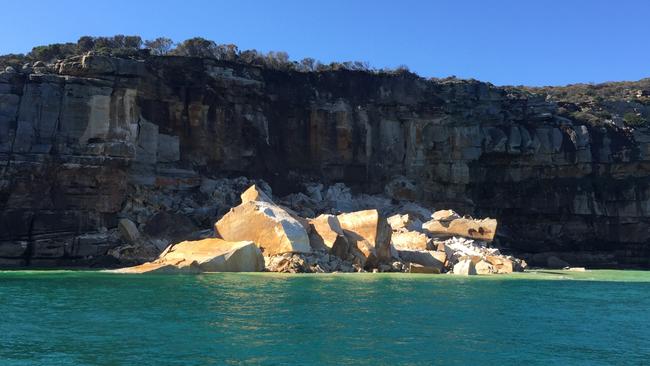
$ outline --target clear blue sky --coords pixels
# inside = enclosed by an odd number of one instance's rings
[[[475,78],[497,84],[556,85],[579,82],[598,82],[616,80],[635,80],[650,76],[650,0],[482,0],[430,1],[398,0],[258,1],[137,0],[77,1],[64,0],[50,1],[31,0],[2,2],[3,19],[0,23],[0,54],[27,52],[35,45],[76,40],[82,35],[140,34],[144,39],[165,35],[177,41],[200,35],[220,43],[235,43],[242,49],[285,50],[293,60],[311,56],[322,61],[366,60],[374,67],[392,67],[403,64],[423,76]]]

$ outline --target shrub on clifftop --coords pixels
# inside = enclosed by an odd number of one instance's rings
[[[626,125],[632,127],[641,127],[647,125],[647,121],[639,114],[631,112],[628,112],[624,114],[623,119]]]
[[[78,54],[77,44],[73,43],[58,43],[42,46],[37,46],[32,49],[27,55],[28,58],[37,61],[43,61],[48,62],[59,59],[63,59]]]
[[[214,54],[217,47],[217,44],[213,41],[200,37],[196,37],[189,39],[182,42],[173,50],[172,49],[171,54],[180,56],[199,57],[213,57]]]

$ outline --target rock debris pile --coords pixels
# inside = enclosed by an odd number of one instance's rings
[[[295,193],[277,200],[273,198],[269,187],[263,181],[250,185],[240,196],[240,204],[231,208],[215,223],[213,232],[191,228],[186,236],[196,240],[169,244],[157,258],[141,265],[116,270],[125,273],[162,272],[194,273],[199,272],[260,271],[295,273],[373,272],[448,273],[463,275],[501,274],[524,270],[527,266],[525,261],[502,253],[488,244],[493,241],[497,225],[494,219],[474,219],[449,210],[433,211],[412,202],[395,203],[381,196],[353,195],[348,187],[339,183],[324,189],[322,184],[306,184],[306,193]],[[121,235],[130,243],[128,248],[137,248],[147,234],[142,235],[131,220],[123,219],[119,226]],[[175,217],[159,218],[158,229],[170,232],[163,235],[167,242],[183,234],[173,230]],[[208,188],[215,191],[210,196],[229,196],[228,189],[216,184]],[[151,240],[144,246],[151,250],[166,241],[162,239]],[[142,212],[141,206],[132,205],[128,208],[137,214]],[[125,253],[123,247],[118,253]]]

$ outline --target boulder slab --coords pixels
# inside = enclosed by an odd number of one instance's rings
[[[387,218],[387,221],[391,227],[393,231],[412,230],[416,230],[416,231],[421,229],[422,222],[418,219],[412,214],[396,214]]]
[[[263,201],[248,201],[232,209],[215,224],[215,232],[218,237],[228,241],[253,241],[263,252],[265,256],[287,253],[309,253],[311,249],[307,232],[301,223],[293,217],[284,209],[274,204]]]
[[[431,240],[424,234],[419,232],[411,231],[401,231],[397,232],[393,232],[391,236],[391,242],[395,249],[400,250],[426,250],[431,249]]]
[[[513,273],[514,269],[513,261],[507,258],[500,256],[487,256],[486,261],[492,265],[494,270],[494,273],[498,273],[502,274]]]
[[[494,267],[488,262],[484,260],[480,260],[479,262],[475,264],[475,269],[477,274],[480,275],[484,275],[496,273],[494,271]]]
[[[212,272],[256,272],[264,270],[264,259],[259,248],[251,241],[230,242],[217,238],[210,238],[197,241],[186,241],[170,246],[155,260],[138,266],[120,269],[113,271],[120,273],[147,273],[151,272],[164,273],[189,273]]]
[[[134,243],[140,238],[140,233],[137,227],[134,222],[126,218],[124,218],[119,220],[118,224],[118,228],[122,237],[129,243]]]
[[[453,273],[457,275],[475,275],[477,274],[475,266],[475,263],[469,258],[465,259],[463,259],[454,265],[453,269]]]
[[[376,209],[371,210],[367,210],[341,214],[337,216],[342,229],[347,239],[351,246],[351,252],[362,262],[361,265],[374,264],[391,259],[391,248],[390,244],[392,231],[385,218],[382,217]]]
[[[309,222],[294,211],[288,207],[276,204],[269,195],[265,193],[262,189],[255,184],[253,184],[240,195],[241,200],[243,205],[244,204],[251,201],[265,202],[270,204],[275,205],[285,211],[302,225],[308,233],[311,229]]]
[[[244,191],[240,196],[242,203],[245,203],[251,201],[260,201],[264,202],[273,203],[272,199],[258,187],[254,184]]]
[[[460,214],[459,216],[455,211],[451,210],[439,210],[435,212],[431,215],[431,219],[438,221],[446,222],[454,220],[460,218]]]
[[[442,272],[444,270],[446,259],[446,254],[443,252],[422,250],[418,251],[410,250],[405,250],[403,251],[399,251],[399,255],[402,260],[408,262],[414,263],[420,265],[437,269],[438,273]]]
[[[312,249],[319,250],[324,249],[340,258],[346,258],[349,250],[349,243],[340,225],[338,218],[333,215],[328,215],[324,214],[308,221],[311,227],[309,235],[309,241]]]
[[[439,274],[440,270],[438,268],[434,267],[426,266],[418,264],[412,263],[409,266],[409,271],[410,273],[429,274]]]
[[[497,220],[488,218],[480,220],[465,218],[458,218],[447,221],[437,220],[433,219],[423,224],[422,228],[433,235],[452,236],[457,236],[491,242],[494,238],[497,226]]]

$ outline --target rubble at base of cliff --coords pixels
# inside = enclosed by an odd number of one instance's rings
[[[170,197],[159,191],[142,190],[124,206],[117,229],[124,244],[111,250],[109,254],[126,265],[143,264],[116,271],[129,273],[153,272],[174,273],[195,273],[217,268],[221,271],[262,270],[270,272],[301,273],[405,272],[409,273],[474,275],[498,274],[522,271],[528,266],[524,260],[503,254],[490,244],[495,237],[497,221],[492,219],[477,220],[467,216],[463,217],[451,210],[434,210],[406,200],[397,201],[382,195],[353,194],[347,186],[339,183],[326,187],[321,184],[305,184],[305,191],[278,198],[274,197],[267,183],[241,177],[236,179],[204,180],[197,191]],[[246,244],[258,247],[258,253],[248,250]],[[247,255],[238,255],[235,260],[232,253],[242,253],[241,246]]]

